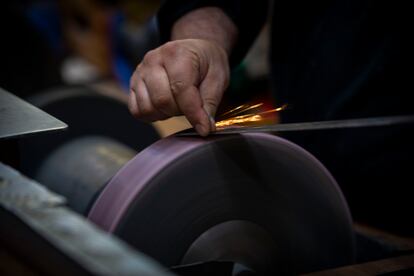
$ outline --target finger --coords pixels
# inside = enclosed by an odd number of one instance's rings
[[[128,107],[130,112],[134,117],[138,118],[139,116],[139,111],[135,94],[136,80],[136,73],[134,72],[130,80],[130,87],[129,92]]]
[[[224,68],[224,70],[216,70],[218,71],[209,70],[205,78],[200,85],[200,93],[202,100],[203,104],[203,108],[209,116],[211,125],[211,130],[214,131],[215,129],[215,122],[214,118],[218,107],[224,93],[224,92],[228,85],[228,75],[229,73],[226,69],[226,64],[224,67],[214,66],[209,67],[212,68]]]
[[[137,101],[134,90],[131,87],[129,94],[128,107],[130,112],[134,117],[139,118],[139,109],[137,103]]]
[[[148,93],[148,90],[142,78],[138,75],[137,78],[135,94],[138,107],[139,111],[139,119],[141,119],[147,121],[153,121],[162,120],[167,118],[168,117],[161,113],[157,110],[155,108],[152,104],[150,97]]]
[[[146,74],[144,71],[144,82],[147,88],[148,93],[152,104],[158,111],[166,116],[171,117],[179,114],[179,110],[176,103],[170,88],[170,83],[166,72],[163,66],[157,65],[159,66],[152,66],[150,73]]]
[[[211,130],[210,120],[203,108],[203,106],[199,91],[195,86],[191,86],[183,90],[178,90],[178,92],[174,94],[176,99],[177,104],[182,112],[200,135],[203,136],[207,136]]]
[[[200,80],[199,72],[194,66],[193,60],[186,58],[182,58],[173,62],[166,62],[166,67],[172,94],[178,107],[188,120],[194,127],[200,135],[205,136],[210,132],[210,120],[207,114],[203,108],[203,104],[200,93],[196,86]]]

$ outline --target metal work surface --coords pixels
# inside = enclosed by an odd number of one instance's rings
[[[51,257],[62,254],[66,261],[61,261],[68,266],[59,267],[59,275],[69,275],[74,271],[89,275],[168,275],[168,272],[151,259],[133,250],[127,245],[113,237],[109,236],[87,221],[82,217],[68,210],[64,205],[65,201],[62,197],[50,192],[40,185],[20,174],[11,168],[0,163],[0,213],[2,218],[0,231],[2,235],[1,243],[11,243],[17,246],[11,246],[9,250],[15,250],[18,245],[23,246],[22,251],[17,254],[29,254],[31,255],[25,256],[27,261],[47,254],[46,250],[51,244],[56,252]],[[45,240],[40,245],[34,240],[28,240],[28,234],[22,235],[15,241],[12,237],[24,227],[29,227],[31,233],[35,233]],[[55,265],[50,258],[41,259],[31,265],[38,268],[43,266],[46,271],[36,271],[42,275],[46,275]],[[37,243],[38,247],[34,254],[29,253]],[[19,222],[16,227],[16,217]]]
[[[67,128],[67,125],[61,121],[10,93],[0,88],[0,138],[8,138],[25,135],[42,132],[59,130]]]
[[[114,233],[132,245],[167,266],[185,265],[192,262],[229,261],[241,264],[257,272],[280,272],[284,275],[318,270],[352,263],[354,256],[354,239],[350,215],[345,201],[334,179],[318,160],[298,146],[282,138],[267,134],[251,133],[240,135],[216,136],[205,139],[173,136],[160,140],[140,153],[123,167],[111,180],[97,199],[89,214],[89,218],[105,230]],[[247,246],[235,246],[242,245],[244,240]]]

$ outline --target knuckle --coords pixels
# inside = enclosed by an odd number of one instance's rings
[[[185,82],[180,80],[175,80],[170,83],[170,87],[172,92],[174,96],[181,94],[182,92],[186,87],[187,86]]]
[[[160,58],[159,54],[157,50],[149,50],[145,55],[143,61],[144,64],[155,64],[159,62]],[[139,65],[138,68],[136,69],[139,69]]]
[[[218,106],[218,102],[216,98],[210,97],[205,98],[203,99],[203,103],[210,106],[210,107],[217,108]]]
[[[130,78],[129,83],[130,87],[132,87],[138,83],[138,82],[142,77],[142,63],[138,64],[135,70],[132,74]]]
[[[155,97],[154,101],[154,105],[157,107],[162,108],[168,107],[170,105],[170,101],[169,97],[164,95],[160,95],[160,96]]]
[[[178,55],[180,47],[175,41],[170,41],[163,45],[163,47],[161,49],[164,55],[165,54],[167,56],[174,56]]]
[[[144,116],[148,116],[152,115],[153,111],[152,108],[149,107],[144,105],[145,106],[140,106],[140,113],[141,113],[140,115]]]
[[[131,106],[130,104],[129,106],[129,110],[131,114],[134,118],[139,119],[141,117],[141,113],[136,109],[132,107]]]
[[[135,73],[131,76],[131,77],[129,81],[130,93],[134,93],[135,92],[136,78],[134,77]]]
[[[183,59],[191,62],[193,60],[198,60],[198,56],[197,51],[198,50],[193,47],[192,47],[185,42],[175,41],[170,41],[172,42],[168,42],[161,48],[161,52],[164,57],[170,60],[176,61],[183,60]]]
[[[128,107],[129,111],[132,115],[133,117],[138,118],[139,118],[141,114],[140,113],[139,111],[131,101],[128,102]]]
[[[219,71],[212,74],[212,78],[214,81],[216,87],[217,85],[217,90],[222,92],[225,90],[226,90],[230,83],[230,79],[229,74],[225,71]]]

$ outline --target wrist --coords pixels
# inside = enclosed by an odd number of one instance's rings
[[[222,48],[227,54],[229,57],[237,38],[238,32],[237,28],[230,18],[220,9],[215,7],[206,7],[197,9],[186,14],[176,21],[172,29],[171,36],[171,40],[188,39],[201,39],[210,41],[215,43]]]

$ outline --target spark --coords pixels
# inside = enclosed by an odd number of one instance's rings
[[[242,115],[244,116],[239,116],[233,117],[229,119],[223,120],[216,123],[216,127],[220,127],[229,126],[246,123],[251,122],[255,122],[260,121],[262,120],[262,116],[258,115]]]
[[[263,105],[263,103],[257,103],[259,104],[251,105],[247,104],[241,105],[226,112],[220,115],[220,117],[231,117],[235,115],[243,113],[249,110],[251,110],[259,107]]]
[[[261,114],[265,114],[277,112],[284,110],[287,108],[287,104],[285,104],[280,107],[273,109],[258,113]]]
[[[215,127],[220,128],[232,126],[232,127],[236,126],[240,127],[244,126],[248,126],[254,124],[266,124],[270,121],[274,122],[275,117],[271,117],[270,115],[283,110],[286,109],[287,105],[283,105],[280,107],[268,110],[256,112],[251,113],[242,115],[234,116],[235,115],[243,113],[247,111],[252,111],[264,105],[262,103],[253,105],[245,104],[232,109],[224,113],[220,117],[224,118],[226,114],[228,118],[218,121]],[[229,118],[230,114],[233,116]]]
[[[228,111],[220,115],[222,117],[235,112],[238,110],[239,110],[245,107],[247,105],[241,105]]]

